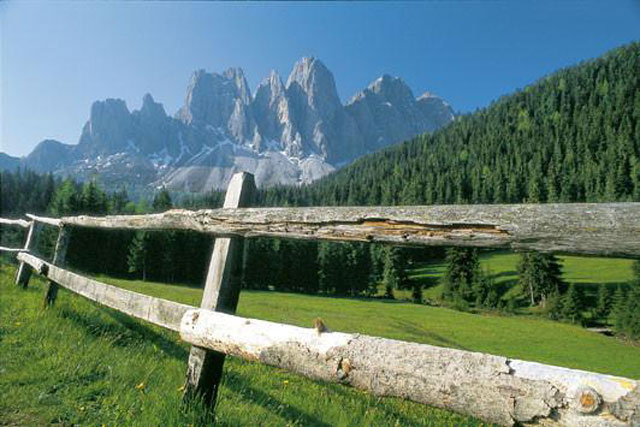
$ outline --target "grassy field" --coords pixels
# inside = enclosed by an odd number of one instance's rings
[[[97,425],[182,426],[211,424],[203,408],[196,404],[186,408],[180,404],[189,346],[180,341],[177,334],[137,321],[62,290],[55,307],[46,311],[42,310],[43,280],[32,280],[32,285],[26,292],[12,285],[13,268],[2,265],[0,277],[0,425]],[[398,399],[382,399],[343,386],[319,383],[269,367],[230,358],[225,365],[224,379],[217,407],[217,425],[265,425],[274,426],[311,425],[323,426],[334,425],[481,425],[470,418]],[[200,298],[198,289],[132,282],[127,286],[160,295],[173,295],[178,300],[194,303]],[[281,296],[247,293],[242,299],[242,309],[246,310],[248,301],[266,313],[277,303]],[[333,306],[335,301],[319,299],[321,307]],[[283,301],[280,307],[295,303],[296,299]],[[306,305],[315,305],[312,298]]]
[[[42,280],[35,280],[26,292],[12,286],[13,268],[3,265],[0,274],[0,369],[0,424],[38,425],[52,423],[101,425],[198,425],[206,422],[205,411],[197,405],[186,408],[180,405],[181,390],[189,346],[179,341],[177,334],[137,321],[63,291],[53,309],[42,311]],[[314,317],[321,316],[333,330],[358,332],[437,345],[485,352],[640,379],[640,348],[578,327],[531,317],[508,317],[463,313],[447,309],[400,302],[331,298],[269,292],[243,291],[238,310],[241,315],[310,327]],[[275,369],[230,358],[225,365],[224,381],[217,409],[218,424],[230,425],[479,425],[473,419],[397,399],[380,399],[346,387],[318,383]],[[201,292],[199,288],[115,279],[102,277],[101,280],[132,290],[194,305],[199,303]]]
[[[633,260],[625,259],[571,256],[559,256],[563,274],[563,279],[568,283],[574,283],[583,285],[587,294],[593,296],[596,292],[596,286],[603,284],[613,288],[620,283],[629,283],[633,278],[632,266]],[[505,298],[520,294],[520,288],[517,284],[518,279],[517,266],[520,255],[510,252],[483,252],[480,257],[481,268],[493,278],[496,284],[505,288]],[[422,282],[425,287],[424,298],[436,301],[439,300],[442,292],[441,280],[444,275],[446,266],[442,260],[438,262],[419,264],[409,270],[410,279]],[[396,297],[410,299],[411,291],[396,291]]]

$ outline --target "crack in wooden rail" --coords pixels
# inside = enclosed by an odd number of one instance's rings
[[[218,237],[268,237],[316,240],[375,242],[404,245],[488,247],[547,252],[626,257],[640,257],[640,203],[572,203],[568,204],[481,205],[402,206],[390,207],[340,207],[207,209],[195,211],[177,209],[158,214],[142,215],[121,215],[101,217],[80,216],[55,219],[30,216],[34,220],[56,225],[118,229],[137,229],[156,230],[165,229],[188,230],[212,234]]]

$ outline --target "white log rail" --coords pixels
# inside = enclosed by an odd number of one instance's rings
[[[25,215],[32,220],[38,222],[45,224],[51,225],[52,226],[59,227],[62,225],[60,220],[61,219],[38,216],[31,214],[26,213],[28,214]]]
[[[31,223],[32,222],[20,219],[10,219],[0,218],[0,224],[3,225],[12,225],[21,227],[26,228],[30,227]]]
[[[640,388],[637,381],[629,379],[510,359],[504,357],[355,334],[325,332],[253,319],[249,319],[200,309],[185,312],[180,329],[181,338],[191,344],[284,369],[313,379],[341,383],[365,390],[380,396],[394,396],[471,415],[490,422],[506,425],[530,423],[579,426],[628,426],[640,422]]]
[[[23,252],[17,255],[18,260],[31,266],[35,272],[42,275],[58,285],[97,303],[135,317],[174,331],[178,331],[183,314],[188,310],[195,307],[138,293],[90,279],[47,262],[33,255]]]
[[[12,248],[1,246],[0,247],[0,252],[11,252],[13,253],[18,252],[22,252],[26,250],[22,248]]]
[[[17,258],[61,286],[98,303],[157,325],[179,332],[182,339],[195,346],[284,369],[312,379],[338,383],[364,390],[379,396],[394,396],[471,415],[487,421],[503,425],[614,426],[637,426],[640,422],[640,384],[636,380],[511,359],[505,357],[348,333],[328,332],[236,316],[194,307],[136,293],[90,279],[53,265],[27,253],[20,253]]]
[[[33,219],[53,225],[66,225],[118,229],[174,229],[193,230],[223,236],[260,236],[304,239],[382,242],[407,245],[433,245],[507,248],[522,250],[628,257],[640,257],[640,203],[616,203],[594,204],[578,203],[574,204],[454,205],[406,207],[253,208],[202,210],[197,211],[173,210],[160,214],[95,217],[85,216],[66,217],[55,219],[29,216]]]

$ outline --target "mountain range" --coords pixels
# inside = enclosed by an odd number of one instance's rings
[[[123,99],[108,99],[94,102],[77,144],[73,145],[45,139],[27,156],[19,159],[0,153],[0,170],[22,166],[38,172],[50,172],[83,180],[96,176],[108,187],[123,185],[166,187],[175,191],[200,192],[224,187],[235,170],[254,172],[258,186],[309,183],[349,163],[360,156],[439,128],[454,120],[453,110],[444,100],[427,92],[417,98],[400,78],[383,75],[343,106],[338,95],[333,75],[319,59],[305,57],[295,64],[286,82],[274,71],[251,93],[242,69],[231,68],[220,74],[198,70],[192,74],[183,105],[172,117],[149,93],[144,96],[140,110],[129,111]]]

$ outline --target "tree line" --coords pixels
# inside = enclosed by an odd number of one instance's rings
[[[632,43],[596,59],[552,74],[510,96],[503,97],[485,109],[460,117],[444,129],[365,157],[331,175],[309,185],[259,190],[256,204],[263,206],[377,205],[421,204],[640,201],[640,63],[640,43]],[[424,257],[425,251],[354,243],[312,243],[273,239],[251,239],[246,246],[248,267],[244,287],[349,296],[376,295],[380,286],[389,299],[397,289],[411,289],[414,301],[422,302],[422,287],[407,278],[407,267]],[[558,260],[550,254],[522,253],[519,266],[520,298],[509,297],[479,266],[478,251],[460,248],[427,252],[430,259],[447,258],[443,297],[444,302],[458,308],[513,310],[524,304],[540,309],[552,318],[581,323],[586,309],[581,288],[563,283]],[[70,262],[89,270],[150,280],[202,283],[212,241],[208,236],[181,232],[121,232],[105,234],[98,230],[78,230],[72,242],[81,250],[69,251],[77,257]],[[131,202],[124,188],[108,194],[93,181],[82,184],[20,171],[0,174],[3,212],[19,214],[29,211],[60,215],[76,213],[144,213],[168,209],[174,202],[164,189],[148,201]],[[638,337],[640,286],[611,292],[603,285],[595,307],[590,307],[596,317],[610,319],[620,332]],[[182,199],[180,205],[192,208],[220,206],[224,192],[216,192]]]

